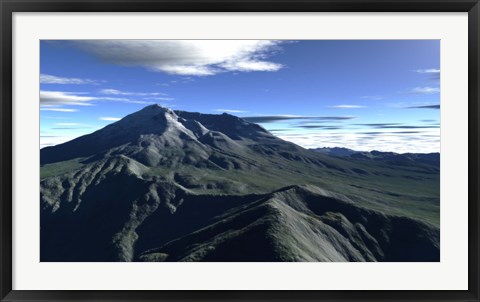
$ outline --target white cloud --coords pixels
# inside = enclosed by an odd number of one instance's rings
[[[43,91],[40,92],[40,103],[42,110],[47,111],[72,112],[77,111],[76,109],[67,109],[62,107],[69,106],[91,106],[93,101],[106,101],[127,103],[136,104],[146,104],[144,105],[154,104],[155,102],[151,101],[131,99],[124,97],[116,97],[119,96],[135,96],[147,99],[151,98],[152,99],[158,98],[158,100],[173,100],[173,98],[157,97],[164,94],[158,93],[136,93],[124,92],[112,89],[106,89],[104,92],[102,89],[101,93],[113,95],[116,96],[85,96],[78,92]],[[145,96],[152,96],[152,95],[156,97],[142,97]]]
[[[149,97],[162,96],[166,96],[166,94],[165,93],[157,92],[133,92],[123,91],[115,89],[101,89],[99,92],[102,94],[110,95],[129,96],[134,96]]]
[[[184,75],[201,76],[205,76],[214,75],[220,72],[220,69],[213,68],[206,66],[184,65],[166,65],[162,66],[152,67],[150,68],[156,71],[162,71],[169,74]]]
[[[439,129],[433,129],[429,130],[424,130],[420,133],[388,133],[372,135],[353,132],[325,131],[316,131],[304,132],[300,134],[290,134],[284,131],[276,134],[279,137],[285,140],[290,141],[305,148],[332,147],[342,147],[360,151],[369,151],[374,150],[401,153],[405,153],[409,152],[416,153],[421,153],[440,152],[440,133]]]
[[[151,100],[166,101],[170,101],[174,100],[174,98],[168,97],[146,97],[143,99]]]
[[[127,98],[109,97],[98,97],[97,100],[104,101],[109,101],[125,103],[138,104],[154,104],[155,102],[139,100],[134,100]]]
[[[419,69],[415,70],[415,72],[423,74],[436,74],[440,73],[440,70],[438,69]]]
[[[417,87],[413,89],[410,92],[414,94],[431,94],[438,93],[440,92],[440,88],[432,87]]]
[[[355,105],[337,105],[333,106],[330,106],[331,108],[346,109],[363,108],[365,108],[365,106]]]
[[[44,107],[54,106],[73,105],[79,105],[83,106],[87,105],[91,105],[90,102],[96,98],[88,96],[81,96],[76,93],[72,92],[50,91],[40,91],[40,105]]]
[[[55,123],[56,126],[78,126],[81,124],[77,123]]]
[[[45,147],[57,145],[71,140],[79,136],[72,136],[52,135],[41,135],[40,138],[40,149]]]
[[[197,76],[206,76],[231,71],[276,71],[282,68],[281,64],[268,61],[265,59],[278,49],[281,41],[259,40],[85,40],[71,42],[105,62],[126,66],[142,66],[153,71],[163,72],[167,74]]]
[[[40,118],[44,119],[48,119],[61,120],[72,119],[69,117],[62,117],[52,116],[46,115],[41,115],[43,116]]]
[[[45,84],[98,84],[102,81],[93,80],[91,79],[71,78],[61,77],[45,74],[40,74],[40,83]]]
[[[79,110],[75,109],[59,108],[52,108],[49,107],[45,108],[40,108],[41,111],[48,111],[65,112],[75,112]]]
[[[230,109],[215,109],[214,111],[220,112],[235,113],[245,113],[249,111],[246,111],[240,110]]]
[[[121,119],[122,118],[114,117],[100,117],[99,120],[106,121],[117,121]]]
[[[226,64],[222,64],[222,67],[228,70],[233,71],[242,71],[246,72],[251,71],[275,71],[279,70],[282,66],[276,63],[260,61],[250,61],[244,60],[246,61],[228,62],[224,63]]]

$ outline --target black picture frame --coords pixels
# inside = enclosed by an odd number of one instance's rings
[[[75,0],[71,1],[49,0],[0,0],[1,28],[0,50],[1,54],[0,67],[1,71],[0,88],[1,93],[0,112],[1,119],[0,134],[1,155],[0,160],[0,219],[1,223],[0,242],[0,301],[221,301],[225,300],[246,301],[269,301],[280,300],[285,301],[308,300],[331,301],[386,301],[390,300],[403,301],[480,301],[479,288],[479,192],[479,142],[480,117],[479,105],[479,30],[480,0],[292,0],[156,0]],[[469,176],[468,227],[469,233],[468,264],[468,290],[429,291],[425,290],[387,291],[335,291],[331,290],[319,291],[132,291],[104,291],[100,290],[74,291],[34,291],[12,290],[12,101],[12,13],[17,12],[220,12],[270,12],[276,12],[468,12],[468,99],[468,132],[469,145],[468,150]]]

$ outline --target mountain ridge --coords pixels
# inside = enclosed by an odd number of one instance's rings
[[[439,200],[439,167],[414,162],[404,167],[391,165],[385,162],[332,156],[308,150],[278,138],[259,126],[228,114],[214,115],[176,111],[158,106],[149,106],[97,131],[63,144],[41,149],[41,261],[439,261],[439,231],[438,222]]]

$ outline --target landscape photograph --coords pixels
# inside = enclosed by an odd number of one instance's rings
[[[440,40],[41,40],[40,45],[40,138],[40,262],[440,262]]]

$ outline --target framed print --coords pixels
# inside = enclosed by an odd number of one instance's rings
[[[1,162],[1,301],[46,301],[289,300],[435,300],[478,301],[478,134],[479,125],[478,1],[376,1],[305,2],[187,1],[112,1],[40,2],[2,1]]]

